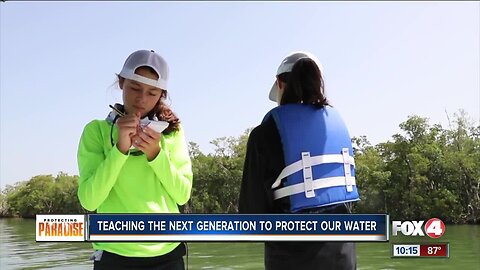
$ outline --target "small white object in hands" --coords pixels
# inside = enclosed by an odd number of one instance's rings
[[[150,120],[147,118],[145,118],[140,121],[140,127],[143,129],[147,126],[155,131],[155,132],[160,133],[166,129],[169,125],[169,123],[165,121],[160,121]],[[136,149],[133,145],[129,148],[132,149]],[[135,143],[138,143],[136,140]]]
[[[146,126],[147,126],[156,132],[159,133],[163,132],[169,125],[169,123],[165,121],[158,121],[150,120],[147,118],[145,118],[140,121],[140,125],[143,130]]]

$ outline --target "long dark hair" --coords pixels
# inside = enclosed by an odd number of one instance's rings
[[[179,119],[173,111],[164,101],[167,97],[167,92],[166,90],[162,90],[162,92],[161,96],[159,100],[148,116],[150,116],[148,117],[155,115],[159,120],[169,122],[169,126],[161,133],[168,134],[174,131],[178,131],[180,127],[180,121]]]
[[[292,68],[292,71],[280,74],[276,77],[282,82],[286,83],[280,103],[280,105],[287,104],[297,104],[295,103],[310,104],[318,108],[321,108],[329,104],[324,92],[324,81],[320,70],[316,63],[311,58],[302,58],[297,61]]]

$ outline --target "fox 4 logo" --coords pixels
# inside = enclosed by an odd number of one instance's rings
[[[445,226],[441,219],[435,218],[430,218],[425,224],[424,228],[425,232],[422,230],[422,226],[424,223],[424,221],[392,221],[392,235],[396,237],[399,231],[404,235],[409,236],[425,236],[425,234],[432,238],[438,238],[442,236],[445,231]]]

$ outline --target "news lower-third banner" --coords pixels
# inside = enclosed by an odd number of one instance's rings
[[[369,241],[388,241],[389,216],[384,214],[255,214],[250,215],[242,214],[91,214],[87,215],[36,215],[36,241],[119,241],[126,242],[163,241],[167,242],[186,241],[216,242],[239,241]]]

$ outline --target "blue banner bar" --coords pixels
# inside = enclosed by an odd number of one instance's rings
[[[258,214],[254,215],[236,214],[89,214],[88,219],[88,240],[93,241],[388,241],[388,215],[374,214],[345,214]]]

